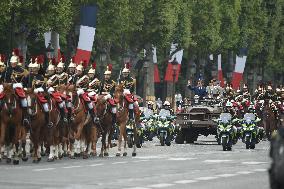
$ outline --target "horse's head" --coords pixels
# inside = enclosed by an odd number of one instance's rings
[[[17,105],[17,101],[16,96],[14,90],[12,86],[12,84],[9,84],[7,83],[3,85],[4,93],[5,94],[4,98],[4,102],[9,115],[12,115],[14,110],[15,110]]]
[[[122,103],[123,99],[123,86],[121,85],[117,85],[115,88],[114,96],[114,100],[118,103],[120,103],[118,104]]]
[[[103,116],[103,115],[106,111],[107,107],[107,100],[103,97],[105,96],[101,95],[97,97],[96,108],[97,115],[100,117]]]

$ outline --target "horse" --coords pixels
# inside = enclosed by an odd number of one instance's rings
[[[4,104],[0,114],[1,118],[0,123],[1,121],[0,150],[1,150],[4,144],[6,146],[7,156],[7,163],[10,163],[12,160],[12,155],[14,155],[13,164],[19,164],[19,160],[20,154],[23,161],[27,161],[28,159],[26,152],[26,142],[27,128],[23,126],[22,119],[23,113],[21,108],[20,101],[19,97],[16,95],[14,90],[11,84],[3,84],[3,94],[4,92],[3,102]],[[20,143],[22,148],[22,154],[20,153],[19,149]],[[14,144],[15,146],[15,152],[14,149]]]
[[[119,156],[121,155],[121,151],[122,137],[124,140],[124,149],[123,156],[127,156],[127,151],[126,153],[127,145],[126,147],[128,139],[132,142],[132,139],[130,139],[127,136],[126,130],[129,119],[129,112],[128,108],[130,103],[126,100],[124,94],[123,95],[124,90],[122,85],[117,85],[115,89],[114,97],[116,102],[118,103],[117,120],[117,122],[119,126],[120,134],[119,132],[118,145],[118,151],[115,156]],[[138,124],[140,119],[139,112],[138,110],[138,112],[134,112],[134,119],[136,119],[132,122],[130,122],[130,126],[132,127],[134,134],[134,144],[129,145],[134,147],[133,148],[132,156],[136,156],[136,144],[138,144],[138,138],[136,125]]]
[[[270,140],[271,138],[271,134],[277,129],[276,118],[275,114],[272,109],[269,103],[269,99],[265,99],[264,104],[262,115],[263,120],[263,124],[266,134],[267,139]]]
[[[97,133],[97,129],[94,124],[92,119],[88,112],[86,105],[84,101],[81,97],[77,95],[75,86],[74,85],[70,85],[67,89],[66,93],[71,96],[72,101],[74,105],[74,119],[70,124],[69,122],[70,131],[69,135],[70,139],[70,149],[71,151],[70,158],[73,159],[75,158],[75,153],[79,155],[82,151],[83,153],[83,158],[86,159],[92,152],[94,156],[96,153]]]

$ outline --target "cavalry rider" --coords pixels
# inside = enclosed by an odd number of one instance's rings
[[[59,79],[57,74],[55,74],[55,68],[54,63],[55,65],[55,59],[53,59],[49,61],[49,65],[47,69],[47,75],[46,75],[48,80],[47,81],[47,91],[56,102],[58,104],[58,108],[60,112],[60,114],[64,122],[68,122],[65,111],[66,109],[65,101],[63,100],[62,95],[62,94],[57,91],[57,87],[59,86]]]
[[[25,126],[29,125],[28,112],[28,107],[27,100],[23,87],[22,83],[24,78],[27,74],[25,70],[20,66],[18,65],[18,61],[19,59],[18,54],[16,50],[14,50],[12,54],[12,56],[10,60],[10,66],[9,66],[4,74],[4,83],[13,83],[13,89],[14,89],[16,94],[19,98],[21,103],[21,107],[23,112],[23,122]]]
[[[101,87],[101,83],[99,79],[97,78],[96,73],[96,63],[94,62],[91,69],[89,69],[88,73],[89,81],[90,81],[88,85],[89,96],[92,97],[97,94],[99,94]]]
[[[68,79],[68,74],[64,72],[64,68],[65,64],[64,63],[63,58],[61,58],[59,63],[57,64],[56,68],[56,72],[58,79],[59,84],[58,82],[59,87],[60,86],[63,85],[67,85]]]
[[[6,69],[5,60],[5,56],[2,54],[0,54],[0,75],[1,79],[0,80],[0,84],[2,85],[4,79],[3,76],[4,78],[4,74]],[[0,91],[1,94],[3,91]],[[0,87],[2,88],[4,86]]]
[[[134,95],[136,88],[136,80],[130,76],[130,68],[128,63],[127,63],[122,71],[122,79],[118,82],[122,84],[124,90],[123,94],[124,94],[126,100],[128,101],[129,105],[128,109],[129,113],[129,119],[130,121],[134,120],[134,102],[137,108],[138,106],[138,104],[137,99],[134,99]]]
[[[247,84],[245,84],[244,83],[243,88],[242,92],[241,92],[244,97],[246,100],[250,100],[251,98],[251,94],[250,96],[249,90]]]
[[[112,66],[110,63],[107,67],[107,69],[104,73],[104,79],[101,86],[100,94],[105,95],[105,99],[106,99],[108,103],[111,108],[112,118],[112,123],[113,127],[115,127],[116,121],[116,111],[117,113],[116,107],[116,103],[113,98],[113,93],[114,95],[116,85],[115,81],[111,79],[112,67]]]
[[[88,112],[92,118],[94,123],[97,121],[97,117],[95,115],[95,111],[92,100],[90,98],[87,91],[89,82],[89,78],[87,75],[83,74],[85,68],[84,67],[82,64],[80,64],[76,67],[76,71],[77,81],[76,79],[77,95],[81,98],[82,98],[86,105],[88,109]],[[84,65],[86,66],[86,62]]]
[[[68,79],[67,83],[70,84],[75,84],[74,81],[75,73],[77,64],[76,66],[76,64],[74,60],[75,60],[74,56],[70,61],[70,62],[67,69]]]
[[[34,64],[31,60],[31,62],[28,66],[30,74],[25,78],[25,82],[24,83],[26,88],[29,88],[34,89],[34,92],[40,103],[42,104],[43,110],[45,114],[45,120],[48,127],[52,127],[54,123],[50,122],[50,111],[48,102],[44,95],[45,81],[44,77],[40,74],[38,73],[40,68],[40,64],[44,63],[42,62],[38,62],[40,63],[39,65],[36,57]]]
[[[163,104],[163,109],[168,110],[169,110],[171,115],[173,115],[173,112],[174,114],[172,107],[171,109],[171,105],[169,101],[165,101]]]

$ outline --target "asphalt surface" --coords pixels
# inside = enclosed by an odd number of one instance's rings
[[[157,140],[150,142],[146,142],[142,148],[137,150],[137,157],[131,157],[131,149],[127,149],[128,157],[115,157],[116,147],[110,151],[110,157],[93,157],[86,160],[79,158],[73,160],[66,158],[49,163],[45,158],[38,164],[33,164],[30,159],[28,162],[20,162],[20,165],[7,165],[5,161],[0,162],[0,188],[4,189],[8,188],[15,189],[19,188],[34,189],[42,188],[46,189],[53,188],[64,188],[79,189],[83,188],[102,189],[122,188],[129,189],[148,189],[163,188],[168,189],[172,188],[197,189],[237,189],[241,188],[248,189],[269,189],[269,184],[267,170],[271,161],[268,156],[269,148],[269,143],[266,141],[259,143],[254,150],[246,150],[244,145],[240,141],[234,146],[232,152],[223,152],[222,147],[217,144],[212,136],[207,138],[203,137],[198,140],[196,144],[185,144],[181,145],[173,144],[170,147],[166,146],[160,146]]]

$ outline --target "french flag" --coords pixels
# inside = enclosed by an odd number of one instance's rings
[[[240,85],[241,79],[242,81],[243,73],[245,68],[247,56],[241,56],[243,57],[236,56],[236,60],[235,71],[233,72],[232,81],[232,85],[233,89],[238,89]]]
[[[96,28],[97,10],[97,6],[84,6],[82,7],[81,8],[81,18],[80,33],[78,45],[75,57],[75,62],[80,63],[78,62],[85,61],[89,62],[93,45],[95,34]]]
[[[160,83],[160,78],[159,71],[157,63],[157,54],[156,49],[157,51],[156,47],[153,47],[153,51],[152,49],[153,55],[154,70],[154,82],[156,83]]]
[[[175,58],[178,64],[178,68],[177,68],[175,81],[176,81],[177,83],[179,74],[181,66],[181,65],[183,54],[183,49],[178,51],[174,54],[173,54],[171,58],[168,62],[168,64],[166,72],[165,79],[163,80],[168,81],[173,81],[173,66],[172,62],[173,62]],[[171,54],[175,51],[176,51],[178,44],[172,44],[171,47],[170,54]]]
[[[221,61],[221,54],[219,54],[218,57],[218,79],[220,82],[220,86],[223,87],[224,87],[224,82],[222,70]]]
[[[49,43],[51,42],[51,31],[44,33],[45,43],[45,47],[47,48]],[[57,43],[58,50],[57,55],[57,60],[59,61],[62,56],[61,55],[59,41],[59,35],[60,34],[56,33],[58,41],[57,39]],[[50,58],[52,57],[48,57],[46,58]]]

